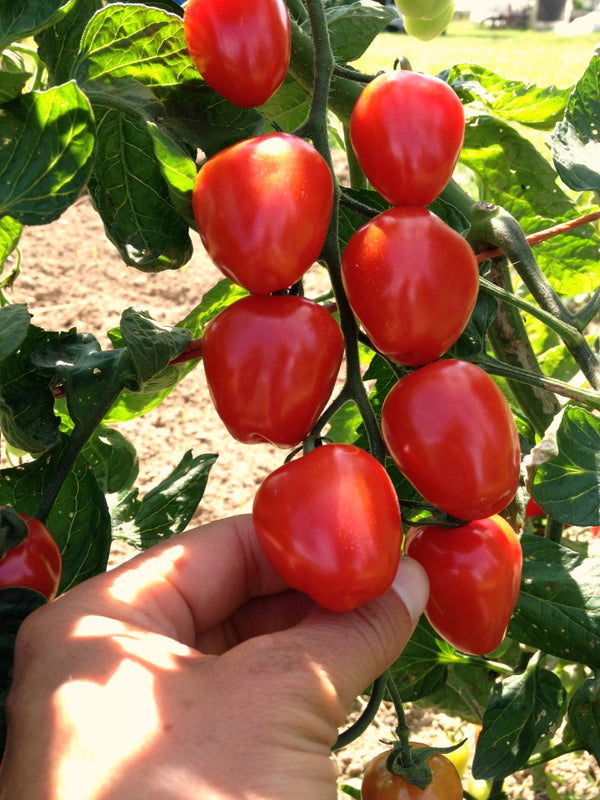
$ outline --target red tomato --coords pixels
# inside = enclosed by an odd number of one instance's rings
[[[533,517],[540,516],[544,516],[547,514],[531,496],[526,506],[525,517],[527,519]]]
[[[367,85],[359,97],[352,114],[350,127],[351,141],[358,160],[366,176],[374,188],[392,205],[426,206],[434,200],[446,186],[452,175],[463,143],[464,127],[464,114],[461,103],[454,91],[439,78],[403,70],[379,75]]]
[[[520,449],[517,429],[508,403],[494,381],[480,367],[456,360],[439,360],[431,363],[401,378],[385,399],[382,410],[382,433],[390,454],[399,469],[425,499],[435,507],[459,519],[472,520],[490,516],[504,509],[515,495],[519,483]]]
[[[339,326],[329,313],[315,302],[303,297],[278,295],[244,297],[223,310],[206,327],[203,339],[203,360],[209,391],[217,412],[232,435],[240,441],[248,444],[268,441],[280,447],[292,447],[300,443],[310,431],[331,395],[343,356],[344,342]]]
[[[27,523],[28,535],[20,544],[7,550],[0,560],[0,589],[12,587],[23,587],[35,590],[43,595],[49,600],[55,597],[59,586],[62,568],[61,554],[58,545],[45,526],[38,520],[23,514],[17,515]],[[5,506],[3,514],[17,513]]]
[[[256,295],[270,293],[289,287],[297,281],[319,256],[328,230],[333,205],[333,179],[325,160],[309,143],[291,134],[276,133],[247,139],[221,151],[203,165],[198,174],[193,188],[193,208],[200,236],[210,257],[226,276]]]
[[[428,758],[426,762],[432,770],[432,781],[425,789],[421,789],[417,786],[409,783],[403,775],[390,772],[385,765],[391,750],[387,750],[374,757],[367,765],[363,778],[361,790],[361,800],[462,800],[463,790],[460,776],[451,761],[444,754],[437,753]],[[410,746],[416,748],[423,747],[423,744],[414,742]]]
[[[253,107],[265,103],[281,85],[287,73],[290,55],[291,35],[290,20],[285,3],[281,0],[188,0],[185,6],[183,23],[185,39],[190,57],[208,85],[232,103],[241,107]]]
[[[376,598],[389,589],[395,575],[400,557],[402,530],[399,505],[394,488],[383,466],[371,454],[353,445],[329,444],[317,447],[309,453],[278,468],[265,479],[257,491],[253,506],[253,518],[259,542],[273,567],[290,586],[307,594],[324,607],[333,611],[347,611]]]
[[[430,582],[430,594],[425,613],[432,627],[455,648],[469,654],[482,655],[492,652],[502,643],[519,594],[522,566],[522,553],[518,536],[501,516],[491,516],[454,529],[442,527],[412,527],[407,534],[406,552],[424,567]]]
[[[458,339],[469,319],[476,302],[479,283],[479,273],[476,257],[464,238],[426,208],[398,207],[381,213],[358,230],[350,239],[343,253],[342,274],[345,290],[352,309],[376,348],[394,360],[404,365],[417,366],[439,358]]]

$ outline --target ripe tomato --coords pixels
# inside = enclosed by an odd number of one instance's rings
[[[319,256],[328,230],[333,205],[333,179],[325,160],[307,141],[290,134],[276,133],[250,138],[222,150],[202,166],[195,181],[193,192],[193,208],[199,234],[210,257],[226,276],[256,295],[270,293],[289,287],[297,281]]]
[[[439,78],[404,70],[380,74],[364,88],[353,109],[350,126],[351,142],[361,167],[374,188],[392,205],[426,206],[438,196],[450,180],[462,146],[464,131],[464,115],[461,103],[454,91]]]
[[[457,528],[435,527],[415,527],[408,531],[405,549],[407,553],[424,567],[430,582],[430,594],[425,613],[432,627],[447,641],[460,651],[475,655],[482,655],[492,652],[502,643],[519,594],[522,566],[522,553],[518,536],[502,517],[496,515],[488,518],[477,520]]]
[[[453,0],[450,1],[436,16],[430,19],[416,18],[406,18],[404,22],[406,33],[422,41],[430,41],[443,33],[453,19],[455,8]]]
[[[306,593],[322,606],[333,611],[347,611],[376,598],[389,589],[395,575],[400,557],[402,530],[399,505],[393,485],[383,466],[367,452],[353,445],[329,444],[317,447],[309,453],[278,468],[263,481],[256,494],[253,506],[253,518],[259,542],[273,567],[290,586]]]
[[[438,358],[458,339],[469,319],[477,299],[479,274],[476,257],[464,238],[427,209],[415,207],[397,207],[381,213],[358,230],[350,239],[343,253],[342,275],[347,297],[354,312],[377,349],[394,360],[404,365],[417,366]]]
[[[339,326],[329,313],[315,302],[303,297],[277,295],[244,297],[220,312],[206,327],[203,339],[203,360],[209,391],[217,412],[231,434],[240,441],[248,444],[268,441],[280,447],[294,447],[306,437],[331,395],[343,356],[344,342]]]
[[[525,514],[526,519],[533,517],[540,516],[546,516],[546,513],[532,497],[530,497],[527,504]]]
[[[183,21],[184,35],[190,57],[208,85],[232,103],[241,107],[253,107],[265,103],[282,84],[288,69],[291,41],[291,29],[289,16],[283,0],[192,0],[187,0]]]
[[[433,362],[401,378],[386,397],[382,409],[382,433],[392,459],[405,476],[430,504],[462,520],[479,519],[497,513],[506,507],[515,494],[519,483],[520,449],[517,429],[508,403],[494,381],[480,368],[470,363],[447,359]]]
[[[61,554],[58,545],[45,526],[38,520],[22,513],[17,516],[26,523],[28,531],[26,537],[19,544],[6,550],[0,559],[0,588],[21,587],[32,589],[42,594],[49,600],[55,597],[59,586],[62,568]],[[14,525],[9,516],[17,514],[9,507],[3,507],[0,512],[0,528]],[[5,536],[10,535],[3,530],[2,542],[6,542]]]
[[[426,762],[432,770],[432,782],[424,789],[409,783],[403,775],[389,772],[386,766],[386,762],[391,750],[387,750],[380,753],[368,763],[364,773],[361,790],[361,800],[462,800],[463,792],[460,776],[451,761],[444,754],[437,753],[428,758]],[[415,742],[410,747],[419,748],[425,745]]]

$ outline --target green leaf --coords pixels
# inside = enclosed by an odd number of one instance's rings
[[[0,274],[2,274],[4,266],[9,257],[17,246],[20,238],[23,227],[21,223],[8,216],[0,217]],[[5,284],[5,278],[0,283],[0,287]]]
[[[510,676],[496,683],[492,688],[489,702],[483,717],[483,726],[478,739],[472,768],[474,777],[478,779],[497,780],[523,768],[536,746],[539,738],[562,719],[566,698],[566,692],[558,676],[553,672],[536,667],[520,674]]]
[[[85,90],[94,105],[121,111],[128,116],[137,117],[143,122],[150,120],[172,135],[176,141],[189,143],[194,149],[200,148],[207,157],[228,145],[260,132],[263,123],[261,115],[253,109],[241,109],[227,102],[205,84],[189,57],[180,16],[160,9],[134,3],[110,3],[92,17],[82,37],[79,54],[72,68],[72,75]]]
[[[493,71],[477,64],[463,63],[452,67],[444,77],[460,97],[463,103],[477,103],[496,116],[505,118],[535,129],[550,130],[562,116],[571,89],[560,89],[554,86],[539,87],[528,82],[504,79]]]
[[[127,421],[147,413],[158,406],[175,388],[179,382],[193,367],[195,363],[184,363],[173,366],[169,366],[163,370],[156,376],[145,383],[142,390],[133,392],[123,391],[119,397],[104,417],[104,421],[108,423],[117,423]]]
[[[536,472],[532,493],[536,501],[554,518],[566,524],[582,526],[595,526],[600,524],[600,419],[585,410],[569,406],[565,411],[556,434],[557,454],[539,466]]]
[[[453,648],[437,635],[423,615],[402,654],[390,668],[390,672],[404,702],[411,702],[430,695],[443,687],[446,682],[448,671],[448,665],[452,660]]]
[[[105,571],[111,542],[110,519],[104,496],[86,459],[80,456],[67,476],[45,523],[59,545],[62,556],[62,574],[59,592],[63,592],[80,581]],[[21,513],[33,514],[50,480],[62,453],[65,442],[33,461],[0,472],[0,505],[11,504]]]
[[[596,760],[600,761],[600,686],[597,678],[589,678],[574,693],[569,704],[568,713],[569,723],[581,742],[589,752],[593,754]]]
[[[45,224],[58,218],[77,198],[88,179],[92,165],[95,145],[93,114],[88,100],[73,81],[48,90],[29,93],[0,108],[0,217],[6,213],[26,226]]]
[[[83,454],[93,470],[96,479],[101,489],[104,494],[116,494],[130,490],[139,473],[139,465],[136,451],[132,444],[116,429],[101,424],[93,433],[83,450]]]
[[[98,149],[94,172],[89,184],[90,194],[103,220],[107,235],[118,249],[125,263],[146,272],[153,272],[179,268],[188,261],[192,253],[192,246],[187,222],[179,215],[172,205],[170,192],[154,149],[154,141],[144,120],[108,109],[95,108],[98,118],[97,134]]]
[[[557,186],[557,175],[549,164],[533,145],[506,122],[484,115],[467,118],[464,147],[461,153],[461,162],[476,173],[482,193],[481,199],[492,202],[505,208],[518,220],[525,233],[530,234],[580,216],[574,202]],[[536,247],[536,256],[541,268],[559,293],[569,297],[595,289],[600,280],[600,267],[597,256],[599,244],[598,236],[591,226],[582,226],[566,234],[554,237]]]
[[[121,317],[120,331],[125,345],[128,348],[138,381],[138,389],[142,389],[146,383],[165,368],[171,360],[182,352],[191,339],[191,333],[179,327],[164,326],[152,319],[148,313],[129,308],[124,311]]]
[[[156,125],[148,122],[148,131],[152,140],[155,156],[167,188],[170,203],[177,214],[181,217],[191,226],[196,226],[192,205],[192,193],[197,171],[195,161],[177,143],[172,137]]]
[[[79,51],[80,42],[83,31],[93,14],[102,7],[102,0],[75,0],[74,7],[70,8],[69,13],[54,24],[35,35],[39,55],[47,67],[50,82],[54,85],[67,82],[71,77],[72,66]]]
[[[21,342],[20,347],[0,362],[0,427],[7,441],[16,448],[35,454],[42,452],[59,442],[59,419],[54,412],[55,401],[48,376],[39,372],[30,361],[30,354],[39,347],[57,339],[60,334],[48,333],[35,326],[29,325],[26,338]]]
[[[224,278],[204,294],[200,303],[178,324],[192,333],[193,338],[198,338],[202,335],[204,328],[208,322],[229,305],[248,294],[246,290]]]
[[[575,86],[568,102],[563,120],[558,122],[550,138],[552,156],[557,170],[564,183],[574,191],[583,191],[587,190],[600,191],[600,132],[598,128],[598,120],[600,116],[600,98],[599,94],[600,76],[600,55],[596,52],[584,74]]]
[[[90,334],[81,334],[71,331],[48,344],[37,348],[30,356],[33,364],[40,370],[52,376],[53,381],[63,385],[69,413],[75,425],[91,433],[107,412],[124,387],[137,388],[137,378],[130,354],[126,349],[103,351],[95,337]]]
[[[7,49],[4,53],[0,52],[0,103],[6,103],[18,97],[21,93],[32,74],[26,67],[25,61],[21,54]]]
[[[0,6],[0,52],[13,41],[21,40],[31,36],[38,31],[56,22],[64,16],[77,0],[40,0],[24,3],[19,0],[3,0]]]
[[[292,131],[303,123],[307,116],[310,108],[311,94],[293,77],[288,73],[282,85],[268,101],[260,106],[260,111],[271,123],[275,124],[285,131]]]
[[[210,471],[216,460],[216,455],[208,454],[193,456],[189,450],[170,475],[147,493],[141,501],[137,498],[137,489],[127,495],[113,513],[114,537],[122,539],[140,549],[146,549],[161,541],[184,531],[196,510],[204,492]]]
[[[519,598],[508,629],[509,636],[524,644],[560,658],[585,664],[595,669],[600,668],[600,597],[597,590],[600,580],[600,556],[584,556],[550,540],[533,535],[523,534],[521,540],[523,555],[523,572]]]
[[[331,44],[336,60],[343,63],[356,60],[361,57],[379,33],[383,31],[387,25],[397,17],[395,10],[372,0],[359,0],[355,2],[326,8],[327,25]],[[304,26],[305,33],[310,33],[310,26]]]
[[[0,308],[0,362],[5,358],[19,348],[27,335],[29,328],[31,315],[29,313],[25,304],[15,304]]]
[[[487,340],[486,335],[497,314],[498,306],[496,299],[480,291],[472,315],[457,342],[453,345],[448,354],[454,358],[466,360],[485,355],[487,347]]]

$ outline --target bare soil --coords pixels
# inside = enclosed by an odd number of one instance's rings
[[[27,303],[33,315],[33,323],[56,331],[73,328],[95,334],[104,348],[110,346],[105,332],[118,324],[121,311],[129,306],[145,309],[162,324],[176,324],[199,302],[204,292],[222,277],[207,257],[196,236],[194,258],[180,271],[147,275],[125,266],[105,236],[103,226],[85,195],[56,222],[47,226],[28,228],[21,239],[22,271],[9,298],[13,301]],[[282,463],[286,453],[266,445],[244,446],[234,441],[225,430],[211,404],[200,364],[158,408],[144,417],[121,425],[120,429],[137,448],[140,464],[139,486],[142,493],[168,474],[188,448],[197,453],[219,453],[203,501],[192,522],[201,523],[224,516],[249,511],[257,486],[270,471]],[[567,756],[552,763],[546,771],[556,777],[551,782],[558,795],[534,789],[534,776],[525,772],[506,783],[510,800],[552,800],[555,796],[588,800],[600,797],[598,766],[593,758]],[[394,722],[393,710],[385,704],[368,732],[336,756],[342,779],[351,781],[361,775],[366,761],[382,749],[381,740],[392,737]],[[408,717],[417,740],[444,745],[467,736],[472,746],[476,729],[458,719],[408,706]],[[132,555],[122,543],[116,543],[110,563],[116,563]],[[319,280],[318,269],[313,278]]]

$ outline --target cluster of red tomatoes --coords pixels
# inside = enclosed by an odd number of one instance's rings
[[[487,654],[500,643],[517,599],[522,558],[516,534],[497,514],[513,499],[519,481],[520,455],[518,436],[511,410],[495,382],[479,367],[444,356],[464,330],[478,297],[478,263],[466,240],[427,208],[450,181],[462,146],[465,119],[460,101],[447,84],[436,78],[405,71],[379,75],[362,91],[352,115],[350,133],[355,154],[370,183],[391,206],[353,233],[342,254],[342,280],[349,304],[376,351],[409,369],[386,396],[380,426],[390,457],[428,503],[467,524],[454,529],[422,528],[409,531],[404,548],[425,566],[431,580],[430,623],[460,650]],[[203,341],[204,368],[215,409],[232,435],[244,443],[267,441],[288,449],[305,441],[328,402],[342,362],[345,341],[337,323],[322,305],[289,291],[320,255],[329,228],[335,194],[329,165],[311,144],[293,134],[273,133],[247,139],[217,153],[200,168],[193,190],[193,207],[199,233],[209,255],[225,275],[251,293],[226,308],[207,325]],[[289,584],[307,593],[328,609],[343,611],[374,599],[390,587],[401,554],[403,533],[397,496],[387,472],[373,456],[353,445],[320,444],[269,475],[256,493],[253,514],[258,536],[269,559]],[[189,0],[183,22],[190,54],[208,83],[234,103],[251,106],[265,101],[278,88],[286,72],[289,55],[289,19],[282,0],[231,0],[229,4]],[[251,62],[266,44],[270,71],[258,79]],[[455,612],[466,595],[472,599],[467,626]],[[422,18],[441,10],[438,1],[420,5]]]

